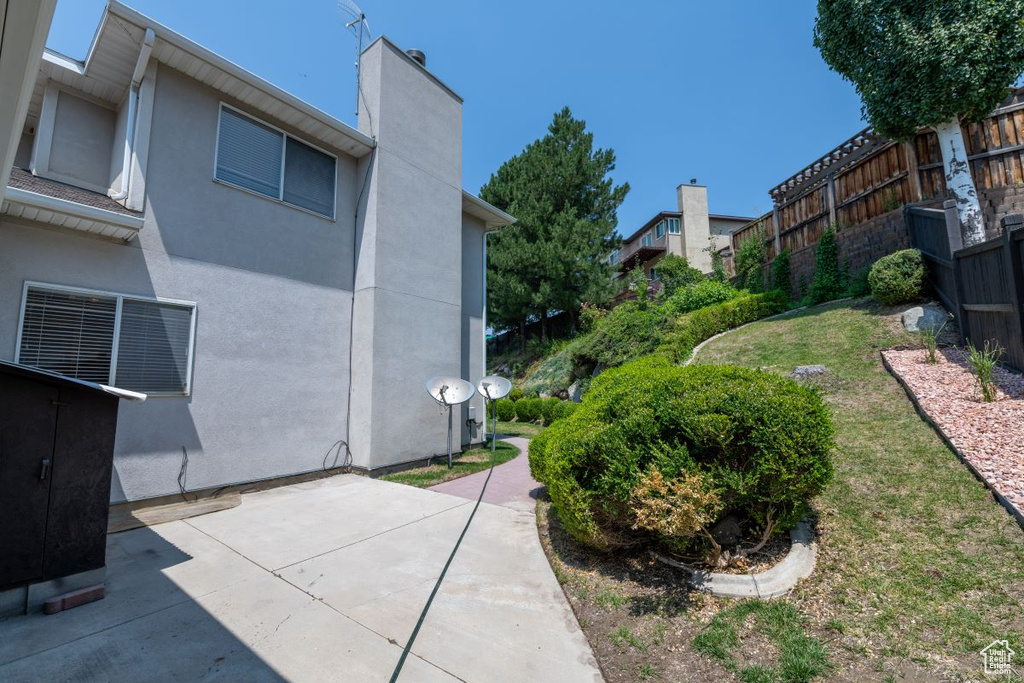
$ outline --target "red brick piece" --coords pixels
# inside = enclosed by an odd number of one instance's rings
[[[53,614],[105,598],[105,583],[93,586],[69,592],[64,594],[50,599],[45,602],[43,610],[45,614]]]

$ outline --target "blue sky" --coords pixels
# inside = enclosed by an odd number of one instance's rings
[[[754,216],[771,208],[767,190],[862,128],[859,101],[852,87],[828,70],[812,44],[815,0],[758,1],[640,0],[628,3],[517,0],[497,2],[398,0],[361,0],[374,35],[384,34],[405,49],[416,47],[427,53],[429,69],[464,97],[464,187],[475,193],[504,160],[544,133],[555,111],[566,105],[594,131],[596,145],[616,150],[615,182],[628,181],[632,189],[619,212],[619,231],[628,234],[656,212],[675,208],[675,186],[692,178],[708,186],[711,212]],[[354,43],[333,0],[129,0],[132,7],[354,126]],[[105,3],[101,0],[59,0],[48,46],[76,58],[84,57]]]

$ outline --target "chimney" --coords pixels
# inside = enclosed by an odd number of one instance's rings
[[[406,54],[419,64],[421,66],[425,68],[426,66],[426,58],[425,54],[421,51],[417,49],[410,49],[406,51]]]

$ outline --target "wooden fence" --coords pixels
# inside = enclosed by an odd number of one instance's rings
[[[1024,215],[1005,216],[1001,221],[1002,233],[999,237],[967,248],[961,248],[960,228],[954,203],[948,201],[943,210],[910,208],[906,212],[912,244],[921,251],[928,267],[929,280],[947,309],[954,312],[963,337],[979,348],[987,341],[995,342],[1005,349],[1005,363],[1024,370]]]
[[[933,201],[937,204],[947,196],[938,139],[933,131],[921,131],[912,142],[900,143],[882,138],[868,128],[850,138],[770,191],[775,205],[773,211],[756,219],[733,234],[733,254],[742,241],[755,235],[759,229],[763,230],[769,261],[782,249],[793,251],[815,244],[829,223],[842,227],[861,223],[905,205]],[[1009,99],[986,120],[962,127],[972,174],[988,220],[990,237],[998,234],[997,225],[1005,189],[1024,191],[1024,92],[1024,88],[1015,91]],[[986,195],[991,192],[994,198],[986,204]]]

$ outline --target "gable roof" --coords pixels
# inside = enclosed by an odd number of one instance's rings
[[[107,6],[85,60],[81,62],[50,50],[45,50],[40,68],[41,75],[81,91],[115,108],[120,105],[129,87],[145,30],[150,28],[156,34],[151,57],[308,135],[312,140],[357,158],[367,155],[376,144],[372,139],[347,124],[120,2],[112,0]],[[40,111],[45,79],[38,78],[30,107],[29,118]]]

